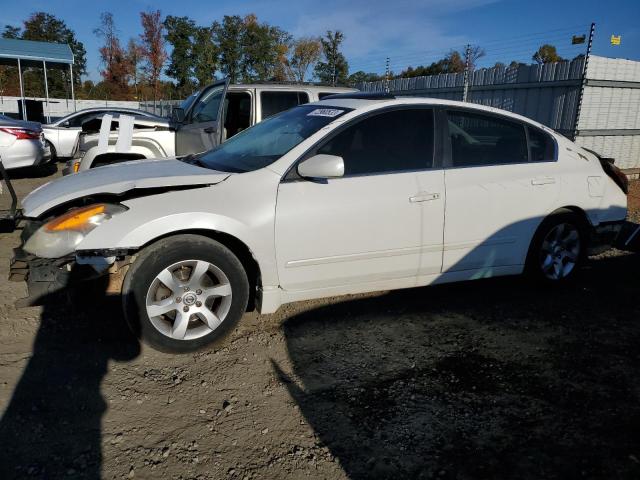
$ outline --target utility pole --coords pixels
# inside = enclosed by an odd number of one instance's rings
[[[462,102],[468,102],[469,79],[470,67],[471,45],[467,44],[465,52],[465,63],[464,78],[463,95]]]
[[[578,126],[580,118],[581,110],[583,99],[584,91],[586,86],[587,80],[587,73],[588,65],[592,48],[593,41],[595,30],[595,23],[591,23],[590,31],[588,41],[586,53],[584,63],[581,82],[577,104],[575,122],[572,140],[576,141],[575,140],[578,134]]]
[[[385,78],[385,92],[389,94],[390,88],[389,90],[390,72],[390,58],[386,57]]]

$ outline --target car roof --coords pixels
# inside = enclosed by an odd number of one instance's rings
[[[320,86],[316,85],[298,84],[294,83],[288,84],[274,84],[264,83],[262,84],[259,83],[255,84],[229,84],[229,90],[233,90],[251,88],[266,90],[305,90],[319,92],[335,93],[352,92],[358,91],[354,88],[344,87]]]
[[[69,116],[82,113],[102,112],[102,111],[106,112],[111,111],[118,111],[135,112],[139,113],[150,114],[148,112],[144,112],[143,110],[126,107],[112,106],[108,107],[92,107],[79,110],[68,115]]]
[[[395,97],[391,96],[391,98],[386,97],[378,98],[356,98],[358,97],[346,98],[324,99],[314,103],[318,105],[348,108],[355,110],[371,110],[388,106],[399,105],[422,105],[457,108],[461,108],[496,114],[532,124],[549,132],[554,132],[550,128],[530,118],[505,110],[489,106],[474,103],[435,98],[427,97],[419,97],[401,96]]]
[[[15,119],[4,115],[0,115],[0,126],[3,127],[26,128],[33,129],[40,129],[41,125],[37,122],[29,121],[24,121],[19,119]]]

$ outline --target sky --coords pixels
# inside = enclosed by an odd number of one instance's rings
[[[585,45],[570,46],[572,34],[587,34],[592,21],[596,23],[593,54],[640,60],[640,0],[620,0],[613,2],[598,0],[567,1],[559,0],[385,0],[305,0],[287,1],[275,0],[155,1],[137,0],[98,2],[71,0],[26,0],[21,1],[1,0],[2,13],[0,24],[20,25],[32,12],[43,11],[54,14],[66,22],[87,49],[88,79],[99,80],[99,41],[92,31],[98,26],[100,13],[107,10],[112,13],[124,45],[130,37],[137,37],[141,32],[139,12],[151,9],[160,9],[163,15],[189,16],[201,25],[208,25],[226,15],[256,14],[260,20],[279,26],[295,36],[321,35],[328,30],[341,30],[345,36],[343,51],[349,63],[351,73],[360,70],[383,73],[387,56],[392,70],[397,73],[409,65],[428,64],[439,59],[453,48],[462,50],[466,44],[481,45],[487,53],[478,66],[490,66],[499,61],[507,64],[512,60],[530,62],[532,53],[543,43],[556,44],[561,55],[571,58],[585,50]],[[621,35],[621,45],[616,47],[610,45],[610,35]]]

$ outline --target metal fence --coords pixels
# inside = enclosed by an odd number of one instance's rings
[[[468,101],[507,110],[534,119],[569,137],[576,135],[576,142],[605,156],[614,158],[619,166],[626,169],[640,169],[640,62],[602,57],[591,55],[586,74],[581,111],[577,120],[577,109],[583,77],[584,57],[577,58],[572,61],[537,65],[520,65],[512,67],[496,67],[479,69],[470,73],[469,79]],[[395,95],[424,96],[462,101],[464,88],[464,73],[393,79],[388,82],[389,91]],[[384,92],[388,84],[384,81],[362,83],[358,86],[362,91]]]
[[[584,58],[579,58],[569,62],[563,62],[540,65],[520,65],[513,67],[496,67],[474,70],[469,76],[468,101],[506,110],[526,116],[546,125],[566,135],[570,135],[575,129],[576,111],[577,103],[584,65]],[[464,90],[464,72],[420,77],[392,79],[388,83],[389,91],[396,95],[424,96],[462,101]],[[380,92],[385,90],[387,84],[383,81],[362,83],[357,87],[364,91]]]
[[[162,117],[170,117],[172,113],[174,107],[179,106],[182,102],[182,100],[161,100],[154,102],[139,102],[139,109],[149,112]]]

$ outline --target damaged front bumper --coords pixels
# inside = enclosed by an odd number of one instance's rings
[[[28,298],[18,300],[18,306],[29,306],[42,304],[50,296],[60,292],[67,288],[71,281],[73,268],[75,264],[74,257],[70,256],[57,259],[47,259],[36,257],[24,251],[22,247],[14,248],[14,256],[10,264],[9,280],[15,282],[26,281],[28,289]]]
[[[22,247],[26,239],[23,235],[23,241],[21,246],[14,249],[14,256],[10,263],[9,281],[20,282],[25,281],[28,289],[28,296],[15,302],[17,307],[41,305],[53,296],[76,289],[90,288],[93,292],[95,285],[99,287],[100,293],[109,295],[120,294],[124,277],[131,261],[131,257],[125,256],[117,258],[89,257],[92,261],[88,261],[87,257],[79,258],[74,254],[54,259],[41,258],[28,253]],[[90,281],[94,287],[89,286]]]

